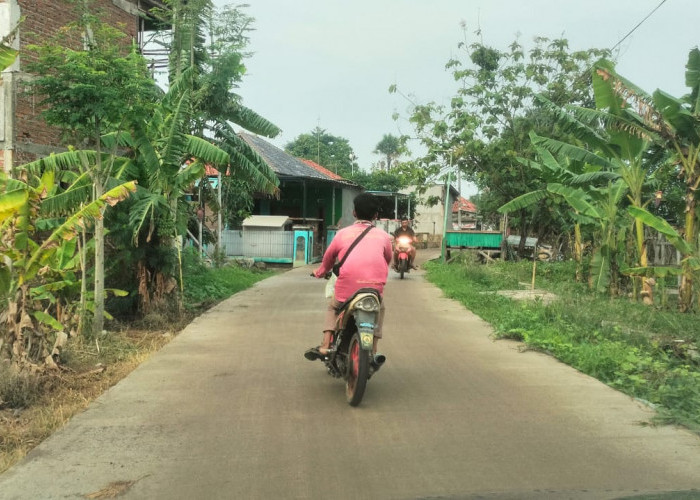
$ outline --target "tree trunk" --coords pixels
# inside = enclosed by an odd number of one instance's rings
[[[637,249],[639,253],[639,261],[640,267],[647,267],[648,265],[647,247],[644,235],[644,225],[640,219],[635,219],[635,226],[637,245]],[[650,281],[648,277],[644,276],[641,279],[642,288],[641,293],[643,304],[648,305],[653,305],[654,302],[652,281]],[[642,206],[640,204],[636,206]]]
[[[95,221],[95,264],[94,293],[95,311],[93,321],[93,333],[96,335],[101,334],[104,328],[104,221],[101,215]],[[103,188],[100,181],[95,183],[95,199],[99,198],[103,193]]]
[[[581,229],[579,224],[575,224],[574,229],[575,238],[574,243],[574,259],[576,263],[576,267],[575,276],[576,282],[579,283],[583,281],[582,258],[582,250]]]
[[[104,209],[102,209],[95,221],[95,268],[94,293],[95,311],[92,330],[95,335],[101,334],[104,328],[104,248],[105,244],[104,239],[104,222],[103,217]],[[103,167],[101,157],[100,130],[99,123],[96,127],[97,144],[96,149],[97,166],[93,178],[94,186],[93,190],[95,200],[99,199],[104,193],[104,176],[102,170]]]
[[[682,270],[681,283],[679,291],[679,312],[689,312],[692,307],[693,281],[693,270],[686,259],[682,264]],[[685,241],[692,247],[696,246],[695,237],[695,216],[696,202],[693,189],[688,189],[686,196],[685,229]],[[694,179],[688,179],[688,184],[692,187]]]

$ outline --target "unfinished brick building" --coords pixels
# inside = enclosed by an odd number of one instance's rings
[[[0,85],[0,144],[2,151],[0,158],[0,167],[7,171],[16,166],[64,149],[61,144],[58,132],[48,127],[38,116],[39,111],[32,99],[22,93],[23,81],[29,76],[23,71],[22,58],[28,40],[22,33],[36,33],[42,36],[50,37],[61,27],[73,20],[75,15],[71,5],[63,0],[0,0],[0,36],[6,36],[18,26],[19,21],[23,18],[13,45],[20,53],[15,63],[3,73]],[[94,0],[94,6],[102,12],[101,18],[107,23],[124,30],[130,38],[143,47],[145,31],[149,28],[146,15],[152,7],[163,7],[161,0]]]

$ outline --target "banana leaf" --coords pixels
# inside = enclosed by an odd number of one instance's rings
[[[622,273],[629,276],[652,277],[663,278],[669,276],[678,276],[682,275],[683,271],[680,267],[672,267],[660,266],[656,267],[652,266],[646,267],[636,267],[623,270]]]
[[[609,248],[605,244],[595,251],[590,263],[591,273],[591,281],[595,290],[599,292],[605,292],[609,286],[610,280],[610,265],[611,261]]]
[[[3,42],[0,46],[0,70],[4,70],[13,64],[18,54],[18,51],[10,47]]]
[[[532,142],[536,145],[540,145],[556,155],[566,157],[572,160],[599,166],[610,170],[614,169],[614,165],[607,159],[583,148],[553,139],[536,136]]]
[[[497,212],[504,214],[525,208],[532,205],[549,196],[548,190],[537,190],[521,195],[498,208]]]
[[[602,218],[601,213],[586,199],[587,195],[580,189],[576,189],[559,184],[554,183],[547,185],[547,190],[552,193],[562,196],[568,204],[580,214],[598,219]]]
[[[14,216],[20,208],[28,202],[29,194],[26,187],[23,189],[16,189],[0,194],[0,223],[4,222],[7,218]]]
[[[656,230],[665,236],[670,243],[685,256],[689,256],[693,254],[693,249],[673,227],[665,220],[650,213],[644,209],[632,206],[629,206],[627,210],[634,217],[641,220],[644,224]]]

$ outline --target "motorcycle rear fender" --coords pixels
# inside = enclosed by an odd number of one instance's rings
[[[374,339],[374,332],[378,316],[378,312],[372,312],[357,310],[354,313],[356,326],[361,340],[361,346],[363,350],[372,350]]]

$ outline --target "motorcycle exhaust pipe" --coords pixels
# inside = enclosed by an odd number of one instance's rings
[[[380,368],[384,363],[386,360],[386,356],[382,354],[378,353],[376,354],[375,354],[371,363],[374,369],[376,370]]]

